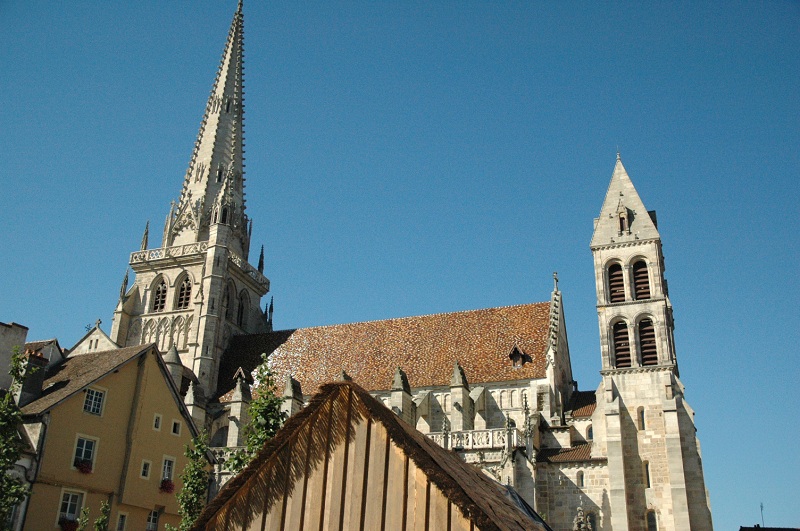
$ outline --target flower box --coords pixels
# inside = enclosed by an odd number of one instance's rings
[[[163,479],[160,484],[159,491],[163,493],[173,493],[175,488],[175,484],[169,479]]]
[[[76,459],[74,463],[75,468],[79,471],[84,474],[88,474],[92,472],[93,468],[92,461],[85,459]]]
[[[77,531],[78,527],[78,521],[62,517],[58,523],[61,531]]]

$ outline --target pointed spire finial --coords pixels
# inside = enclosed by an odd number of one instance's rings
[[[553,274],[554,286],[554,292],[557,292],[558,290],[558,283],[559,281],[557,272],[554,272]]]
[[[257,270],[260,271],[258,272],[263,274],[264,268],[264,246],[262,245],[261,247]]]
[[[146,226],[142,237],[140,250],[146,250],[148,246],[149,230],[149,219],[146,223]]]
[[[129,279],[129,270],[127,267],[126,270],[121,286],[120,291],[120,299],[121,301],[124,297],[127,290]]]
[[[238,2],[237,13],[242,13],[243,5],[243,0],[239,0]]]

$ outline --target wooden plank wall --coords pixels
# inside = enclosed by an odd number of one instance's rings
[[[474,526],[428,479],[400,449],[391,442],[383,425],[363,417],[351,423],[352,437],[328,451],[325,437],[306,438],[297,442],[301,447],[292,449],[291,455],[307,456],[305,463],[292,463],[292,467],[300,465],[305,468],[304,474],[274,503],[267,514],[255,514],[245,531],[348,531],[352,530],[447,531],[474,531]],[[321,415],[313,429],[327,431],[331,418]],[[315,452],[325,452],[324,459],[311,459]]]

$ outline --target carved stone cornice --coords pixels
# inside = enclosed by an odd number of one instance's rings
[[[673,372],[676,366],[673,362],[668,364],[664,364],[652,366],[633,367],[629,368],[609,369],[601,370],[600,373],[602,376],[613,375],[646,373],[659,372],[664,372],[666,371]]]
[[[647,239],[636,239],[631,241],[623,242],[617,242],[609,244],[600,245],[594,246],[590,246],[592,251],[617,249],[633,247],[648,243],[657,242],[661,240],[658,238],[651,238]]]

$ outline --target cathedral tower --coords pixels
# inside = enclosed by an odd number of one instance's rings
[[[612,528],[617,529],[643,530],[711,530],[711,517],[701,464],[699,443],[695,436],[694,413],[683,399],[683,386],[680,382],[674,341],[672,307],[668,295],[661,241],[655,211],[647,211],[618,155],[614,170],[600,214],[596,220],[591,245],[595,267],[598,317],[599,321],[603,379],[600,388],[604,405]]]
[[[267,331],[269,324],[260,309],[260,298],[269,291],[269,281],[263,274],[263,252],[257,269],[248,263],[252,223],[245,212],[244,185],[243,16],[240,1],[230,28],[220,64],[205,110],[178,201],[170,206],[164,226],[161,247],[149,249],[149,225],[145,230],[140,250],[130,255],[130,266],[136,274],[134,285],[127,290],[127,273],[114,316],[111,337],[120,347],[155,342],[163,353],[173,345],[177,348],[183,365],[191,369],[199,381],[201,393],[209,397],[216,389],[220,357],[232,335]]]

